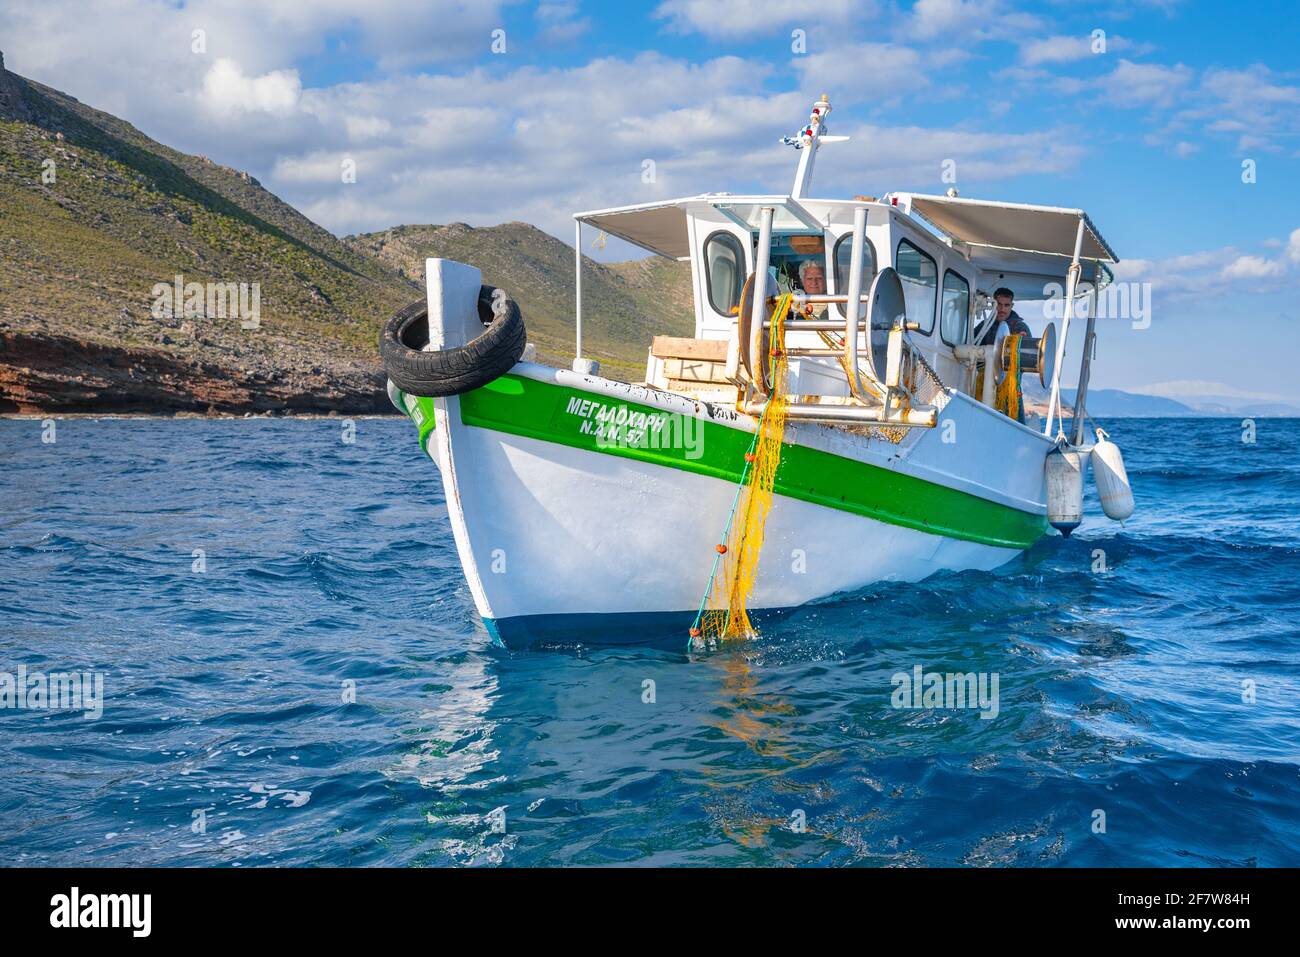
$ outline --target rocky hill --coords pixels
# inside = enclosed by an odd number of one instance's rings
[[[565,365],[572,352],[572,247],[523,223],[476,229],[465,226],[410,226],[342,241],[263,188],[252,175],[158,144],[126,122],[6,70],[0,54],[0,412],[73,411],[301,411],[353,413],[388,410],[376,348],[378,327],[391,312],[422,295],[423,257],[442,255],[479,265],[488,280],[518,297],[541,358]],[[584,295],[589,352],[620,372],[639,374],[651,333],[689,330],[689,273],[682,263],[603,265],[589,262]],[[232,302],[257,311],[254,325]]]
[[[384,408],[374,343],[379,318],[419,295],[415,286],[319,227],[267,191],[251,175],[169,149],[122,121],[56,91],[8,72],[0,65],[0,396],[0,411],[66,410],[70,411],[295,410],[358,412]],[[190,302],[160,304],[161,292],[180,278],[203,291]],[[257,312],[255,329],[223,295],[231,288],[245,292],[245,313]],[[222,296],[206,295],[210,282]]]

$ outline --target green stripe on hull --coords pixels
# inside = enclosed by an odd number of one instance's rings
[[[434,398],[410,395],[397,389],[401,404],[398,411],[404,411],[416,426],[418,431],[420,447],[428,452],[427,439],[436,426],[435,403]]]
[[[661,428],[677,428],[680,439],[681,417],[653,407],[515,375],[506,375],[486,386],[460,396],[461,419],[464,424],[605,454],[617,455],[737,483],[753,434],[704,419],[695,419],[698,443],[693,451],[680,441],[663,443],[637,442],[636,430],[646,431],[640,423],[660,420]],[[1045,515],[1027,512],[911,476],[805,446],[785,444],[774,488],[777,494],[912,529],[993,546],[1026,549],[1047,532]],[[609,441],[604,427],[634,429],[627,442]],[[616,423],[610,416],[625,407],[632,422]]]

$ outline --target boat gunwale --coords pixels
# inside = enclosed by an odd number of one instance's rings
[[[1046,533],[1045,505],[1011,497],[930,467],[908,467],[901,456],[871,460],[843,454],[827,443],[799,441],[790,446],[837,468],[880,471],[879,481],[914,483],[916,490],[930,496],[936,512],[925,513],[914,498],[908,506],[889,505],[907,500],[892,497],[899,488],[874,489],[887,497],[861,496],[861,485],[832,485],[823,480],[781,482],[777,495],[945,538],[968,541],[993,547],[1020,550],[1029,548]],[[447,401],[450,421],[459,427],[514,435],[591,454],[608,454],[730,482],[737,481],[739,472],[711,462],[666,458],[661,451],[619,446],[596,447],[557,432],[509,417],[485,417],[473,406],[491,393],[509,394],[509,387],[493,389],[493,384]],[[644,405],[657,411],[679,412],[723,428],[733,424],[738,432],[752,431],[754,424],[749,417],[674,394],[532,364],[520,364],[509,374],[554,388],[603,396],[619,402]],[[883,441],[820,426],[823,433],[835,433],[839,442],[849,441],[865,452],[868,442]],[[841,495],[836,489],[854,489]]]
[[[786,443],[811,449],[866,465],[898,472],[918,481],[928,482],[1018,511],[1039,515],[1046,515],[1046,503],[1029,501],[929,466],[908,462],[908,454],[917,440],[908,435],[898,446],[884,440],[813,422],[789,423],[787,430],[794,440]],[[508,373],[554,385],[598,393],[615,399],[648,405],[752,433],[757,429],[756,419],[723,405],[644,385],[638,385],[534,363],[520,362]],[[1042,446],[1044,456],[1056,445],[1055,440],[989,407],[960,391],[946,388],[945,395],[982,415],[994,417],[1000,427],[1010,426]],[[919,436],[924,427],[915,427],[912,432]]]

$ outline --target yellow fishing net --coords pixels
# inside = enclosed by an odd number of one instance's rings
[[[1011,418],[1023,421],[1020,416],[1022,392],[1021,385],[1020,350],[1023,334],[1018,333],[1007,336],[1005,347],[1009,361],[1006,374],[995,390],[994,408]],[[981,368],[976,378],[974,393],[976,397],[983,396],[985,369]]]
[[[995,396],[995,408],[1012,419],[1020,420],[1021,386],[1020,359],[1020,347],[1022,340],[1022,334],[1014,334],[1009,336],[1005,347],[1008,351],[1009,365],[1002,382],[998,384]]]
[[[712,573],[691,636],[696,642],[711,643],[725,639],[750,637],[756,633],[747,613],[746,604],[754,589],[767,518],[772,507],[774,483],[781,456],[788,399],[788,361],[784,347],[784,324],[790,310],[791,296],[785,293],[778,302],[773,315],[768,357],[771,391],[759,420],[753,441],[745,457],[745,464],[722,542],[718,545]]]

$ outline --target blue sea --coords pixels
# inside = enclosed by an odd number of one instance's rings
[[[746,644],[703,655],[676,648],[575,648],[513,652],[493,646],[477,619],[457,561],[439,477],[405,419],[357,419],[351,444],[341,420],[59,420],[52,437],[39,420],[0,421],[0,673],[84,673],[102,678],[102,713],[44,707],[0,709],[0,860],[9,865],[399,865],[1297,866],[1300,854],[1300,421],[1260,419],[1250,444],[1238,419],[1112,420],[1137,496],[1137,514],[1121,527],[1102,518],[1090,488],[1088,521],[1069,541],[1053,535],[1006,569],[870,588],[799,610]],[[997,716],[969,708],[894,708],[895,675],[934,671],[998,676]]]

